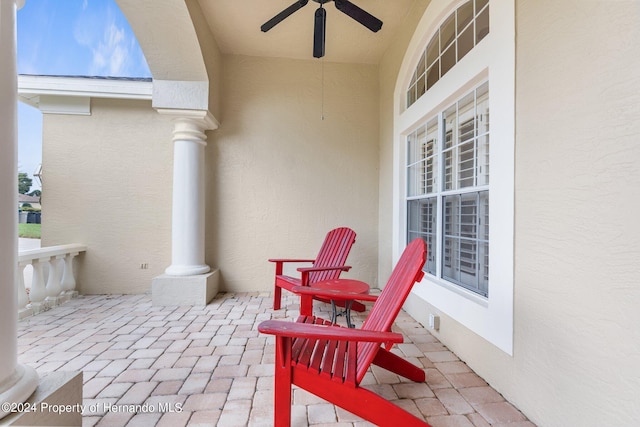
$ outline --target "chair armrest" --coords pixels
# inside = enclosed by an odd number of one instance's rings
[[[332,326],[273,320],[268,320],[260,323],[258,329],[261,333],[285,337],[296,338],[323,339],[345,341],[371,342],[390,343],[399,343],[403,342],[403,335],[392,332],[370,331]]]
[[[315,262],[315,259],[270,259],[267,261],[271,262],[280,263],[289,263],[294,262],[292,263],[307,262]]]
[[[312,263],[316,261],[313,259],[270,259],[267,261],[272,262],[276,263],[275,270],[275,275],[278,276],[283,274],[284,267],[283,269],[284,262],[285,263],[297,263],[308,262]]]
[[[324,271],[335,270],[348,271],[352,266],[327,266],[325,267],[302,267],[297,269],[301,274],[301,282],[302,286],[309,286],[309,274],[313,272]]]
[[[377,295],[365,294],[362,293],[348,292],[338,289],[320,289],[307,286],[294,286],[291,290],[296,293],[306,295],[316,296],[336,300],[348,300],[371,301],[376,301],[378,297]]]
[[[304,273],[305,272],[309,273],[310,272],[326,271],[333,270],[337,270],[348,271],[353,267],[349,266],[328,266],[324,267],[303,267],[297,268],[297,271]]]

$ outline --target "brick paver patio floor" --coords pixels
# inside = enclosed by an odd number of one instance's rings
[[[284,291],[283,310],[271,310],[272,299],[268,293],[219,294],[207,307],[152,307],[150,295],[82,296],[41,314],[21,320],[18,325],[19,362],[34,367],[40,375],[57,370],[84,371],[83,426],[271,426],[273,422],[273,380],[274,338],[260,334],[256,328],[261,321],[273,318],[293,320],[298,316],[298,299]],[[414,383],[375,366],[367,375],[362,384],[424,419],[435,427],[482,427],[486,426],[535,427],[522,414],[411,317],[401,311],[393,330],[404,335],[405,343],[398,345],[395,351],[426,369],[426,383]],[[292,426],[362,426],[371,424],[300,389],[294,389],[292,407]],[[315,312],[328,311],[328,304],[316,303]],[[360,325],[364,317],[355,314],[354,323]]]

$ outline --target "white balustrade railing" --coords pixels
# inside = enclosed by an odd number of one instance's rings
[[[76,283],[73,268],[73,259],[82,252],[86,252],[86,246],[79,244],[71,244],[19,251],[18,259],[18,274],[17,287],[19,319],[45,311],[68,300],[77,296]],[[32,268],[31,284],[25,284],[25,270],[30,264]]]

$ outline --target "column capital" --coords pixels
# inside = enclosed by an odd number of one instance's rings
[[[209,111],[205,110],[160,109],[157,109],[158,113],[170,117],[174,123],[173,141],[189,141],[198,143],[206,146],[206,136],[205,131],[218,129],[219,123]]]
[[[196,110],[174,109],[166,109],[156,109],[159,114],[168,116],[175,121],[184,121],[191,122],[198,126],[202,131],[211,130],[216,130],[219,126],[218,120],[207,110]]]

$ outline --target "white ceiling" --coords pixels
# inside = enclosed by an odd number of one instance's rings
[[[223,54],[296,58],[301,59],[312,59],[314,12],[321,5],[312,1],[264,34],[259,27],[277,14],[295,2],[295,0],[199,0],[203,12],[214,36]],[[374,33],[337,9],[332,1],[323,5],[327,11],[326,61],[357,63],[378,63],[400,27],[415,0],[350,0],[356,5],[383,21],[382,29],[378,32]]]

